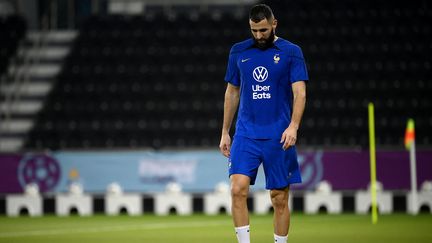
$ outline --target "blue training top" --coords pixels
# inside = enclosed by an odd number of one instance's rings
[[[253,38],[234,44],[230,52],[227,69],[225,77],[225,81],[235,86],[240,86],[240,101],[236,129],[236,135],[256,139],[280,139],[283,132],[288,126],[291,120],[292,106],[292,88],[291,84],[297,81],[308,81],[308,75],[306,65],[300,47],[290,42],[279,37],[269,49],[262,50],[254,46]]]

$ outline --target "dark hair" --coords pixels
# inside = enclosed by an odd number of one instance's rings
[[[274,17],[272,10],[268,5],[264,4],[257,4],[251,8],[249,15],[249,19],[256,23],[257,23],[265,19],[270,20]]]

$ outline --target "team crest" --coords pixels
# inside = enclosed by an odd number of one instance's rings
[[[274,59],[274,63],[277,64],[278,64],[278,63],[280,59],[280,58],[279,54],[275,54],[273,58]]]

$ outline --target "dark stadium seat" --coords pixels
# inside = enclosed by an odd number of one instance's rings
[[[0,16],[0,76],[4,74],[8,65],[10,59],[15,53],[18,47],[19,41],[24,37],[27,27],[27,25],[24,18],[20,16],[8,16],[6,17]]]

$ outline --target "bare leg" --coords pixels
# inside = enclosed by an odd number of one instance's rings
[[[286,188],[278,190],[271,190],[270,194],[272,203],[274,208],[274,232],[275,234],[280,236],[284,236],[288,235],[290,223],[290,211],[288,205],[289,191],[289,187],[286,187]]]
[[[244,226],[249,224],[249,217],[247,203],[247,198],[249,191],[249,187],[250,179],[248,176],[240,174],[232,174],[231,177],[231,185],[232,207],[232,215],[235,228],[236,227]]]

